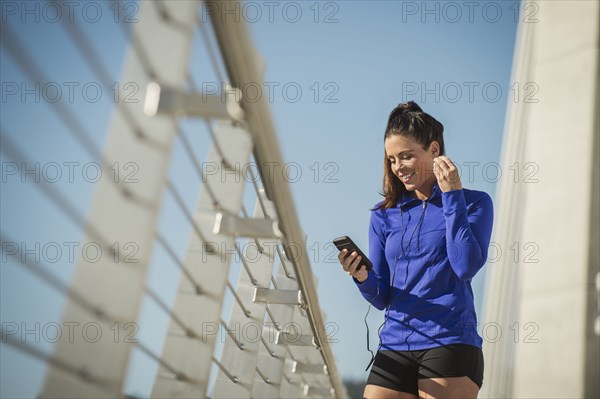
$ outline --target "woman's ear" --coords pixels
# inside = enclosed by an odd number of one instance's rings
[[[431,153],[433,157],[436,157],[440,155],[439,143],[436,141],[432,141],[432,144],[431,142],[430,147]]]

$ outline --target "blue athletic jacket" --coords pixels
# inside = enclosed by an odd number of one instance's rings
[[[374,267],[363,284],[354,279],[363,297],[375,307],[388,312],[386,321],[381,331],[379,350],[416,350],[457,343],[468,344],[482,348],[482,339],[477,331],[477,324],[471,280],[486,262],[493,223],[493,206],[491,197],[485,192],[463,188],[443,193],[436,182],[429,198],[424,201],[404,195],[395,208],[371,211],[369,233],[369,257]]]

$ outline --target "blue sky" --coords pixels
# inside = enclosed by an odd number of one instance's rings
[[[330,242],[335,237],[348,234],[366,252],[369,209],[378,201],[382,177],[383,133],[390,110],[401,101],[413,100],[444,124],[447,156],[461,166],[472,165],[472,174],[462,171],[463,187],[487,191],[493,199],[506,107],[516,94],[523,95],[523,82],[509,82],[516,28],[514,12],[520,7],[518,2],[477,2],[470,15],[465,3],[429,2],[426,11],[422,2],[374,1],[278,3],[272,11],[262,2],[250,2],[245,14],[254,43],[266,62],[265,80],[272,86],[271,108],[284,157],[292,172],[300,173],[290,183],[303,230],[307,233],[313,271],[317,277],[320,302],[328,322],[336,324],[333,348],[343,378],[365,379],[370,354],[366,350],[364,318],[368,307],[351,280],[342,271]],[[59,83],[64,91],[61,100],[77,112],[97,147],[103,148],[113,104],[110,91],[104,91],[103,97],[94,103],[80,90],[86,83],[98,81],[60,24],[7,15],[3,9],[3,19],[47,75],[47,79]],[[30,159],[47,166],[52,162],[80,162],[78,169],[93,161],[75,140],[48,104],[29,95],[21,102],[21,83],[29,81],[8,53],[2,37],[0,64],[3,96],[0,117],[2,128]],[[20,243],[76,242],[80,237],[80,228],[69,221],[31,185],[3,172],[0,214],[2,231]],[[64,299],[9,258],[2,260],[0,288],[1,322],[49,323],[59,321]],[[1,345],[1,396],[35,397],[43,380],[44,364]],[[112,19],[107,8],[98,23],[81,23],[96,49],[106,62],[112,78],[118,82],[126,44],[125,38]],[[188,209],[193,209],[198,182],[179,144],[174,145],[169,175],[185,196]],[[159,224],[179,253],[184,252],[189,232],[184,218],[174,210],[173,200],[166,194]],[[167,319],[154,305],[144,303],[139,336],[159,353]],[[179,276],[175,266],[165,269],[156,266],[167,258],[158,249],[154,254],[148,281],[168,302],[173,299]],[[88,211],[95,184],[76,177],[72,183],[63,177],[55,186],[68,196],[83,215]],[[150,392],[144,381],[156,372],[141,355],[134,355],[127,391],[146,397]],[[219,82],[205,52],[198,43],[192,53],[192,75],[201,82]],[[186,122],[183,128],[196,129],[192,139],[200,159],[206,156],[208,141],[206,129]],[[373,309],[369,316],[372,350],[377,346],[376,332],[383,314]],[[480,316],[482,291],[487,264],[472,282]],[[74,264],[66,262],[52,266],[50,271],[68,283]],[[68,101],[64,82],[78,82],[73,103]],[[248,210],[254,207],[250,184],[245,200]],[[143,328],[145,323],[164,326],[153,331]],[[240,265],[232,265],[231,274],[233,281]],[[19,94],[7,95],[16,82]],[[40,347],[49,351],[50,343],[39,342]],[[9,160],[1,154],[3,165]]]

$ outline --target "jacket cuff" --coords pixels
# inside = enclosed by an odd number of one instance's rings
[[[352,277],[356,285],[359,289],[362,292],[368,295],[372,292],[376,291],[376,289],[377,279],[372,270],[368,272],[368,274],[367,279],[362,282],[362,283],[358,281],[355,277]]]
[[[464,196],[464,192],[461,188],[457,190],[453,190],[442,193],[443,215],[449,215],[457,212],[457,210],[461,210],[466,209],[466,201]]]

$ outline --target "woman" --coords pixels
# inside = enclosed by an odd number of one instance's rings
[[[339,258],[344,270],[351,275],[364,298],[375,307],[386,312],[378,350],[364,392],[364,398],[476,398],[483,379],[482,339],[476,329],[477,324],[471,280],[486,261],[493,223],[493,203],[488,193],[462,187],[457,168],[444,153],[443,125],[410,100],[396,107],[390,114],[384,138],[384,160],[383,199],[371,210],[369,234],[369,257],[374,267],[368,273],[356,253],[341,252]]]

